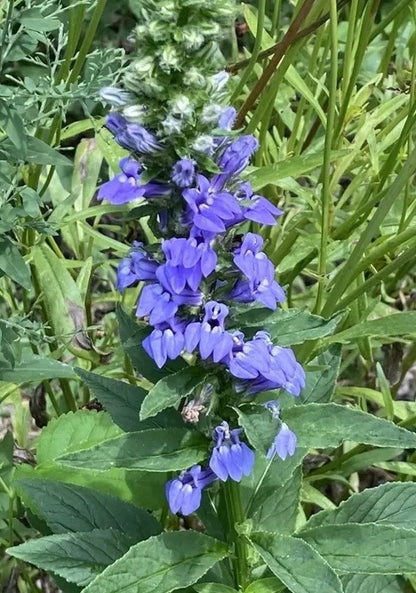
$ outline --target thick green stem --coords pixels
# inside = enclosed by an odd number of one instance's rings
[[[249,573],[247,559],[247,546],[243,535],[238,532],[237,526],[244,521],[244,515],[241,502],[239,484],[230,479],[223,484],[229,527],[229,534],[230,540],[234,545],[233,565],[234,569],[235,584],[236,588],[244,590],[248,583]]]

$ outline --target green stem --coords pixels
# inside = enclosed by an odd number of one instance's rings
[[[234,546],[233,564],[236,588],[244,590],[248,583],[248,579],[247,546],[243,535],[239,533],[236,527],[244,521],[244,515],[241,502],[239,484],[230,479],[223,484],[229,525],[229,533],[230,539]]]
[[[259,55],[261,48],[264,27],[266,0],[259,0],[258,5],[257,26],[254,47],[249,62],[241,77],[239,82],[230,99],[231,105],[238,98],[253,71]]]
[[[331,183],[331,155],[335,117],[338,71],[338,32],[337,5],[336,0],[331,0],[330,8],[331,10],[330,25],[331,45],[331,62],[329,88],[329,97],[327,121],[325,133],[325,141],[323,165],[323,181],[322,198],[321,221],[321,233],[320,248],[318,268],[319,279],[315,311],[319,312],[321,308],[324,293],[326,286],[327,258],[327,249],[329,236],[330,220],[332,204],[332,200],[330,187]]]

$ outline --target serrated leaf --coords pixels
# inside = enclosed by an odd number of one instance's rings
[[[289,536],[272,534],[264,534],[258,533],[251,537],[255,548],[270,569],[286,586],[293,593],[322,593],[322,587],[325,583],[325,593],[342,593],[341,583],[333,570],[317,551],[303,541]]]
[[[4,238],[0,240],[0,270],[6,275],[24,288],[28,290],[31,288],[31,277],[30,270],[24,259],[15,245],[11,243],[8,239]]]
[[[33,564],[39,568],[52,571],[70,582],[85,586],[104,570],[103,569],[125,554],[134,541],[129,537],[115,530],[109,529],[103,530],[100,529],[84,533],[77,533],[59,534],[31,540],[19,545],[8,549],[7,554]]]
[[[289,535],[294,532],[299,509],[300,499],[300,493],[302,482],[302,471],[299,466],[283,487],[277,488],[274,493],[265,499],[263,503],[259,506],[255,503],[251,505],[253,524],[257,530]]]
[[[362,524],[350,524],[322,526],[302,532],[301,537],[315,549],[320,555],[324,557],[334,570],[344,573],[367,574],[399,574],[416,572],[416,531],[394,527],[390,525]]]
[[[317,403],[325,403],[330,401],[335,388],[341,361],[341,348],[339,344],[333,344],[326,350],[313,359],[305,369],[306,373],[306,384],[299,397],[293,399],[294,404],[300,404],[316,402]],[[319,367],[323,367],[318,370],[309,370],[309,367]]]
[[[298,437],[298,443],[299,447],[314,448],[336,447],[346,440],[375,446],[409,448],[416,447],[416,435],[390,422],[361,411],[332,403],[324,404],[317,404],[313,403],[293,407],[282,411],[282,418]]]
[[[148,512],[112,496],[86,488],[46,479],[38,479],[22,478],[14,481],[19,495],[32,512],[45,521],[53,533],[80,532],[91,531],[95,529],[115,529],[132,537],[136,542],[161,532],[161,527],[157,520]]]
[[[124,434],[116,438],[101,443],[96,446],[85,450],[63,455],[58,458],[59,463],[67,466],[103,470],[115,467],[126,469],[135,469],[145,471],[163,472],[178,470],[189,467],[203,460],[207,455],[209,442],[206,437],[197,431],[177,428],[162,428]]]
[[[324,525],[354,523],[373,523],[389,525],[416,530],[416,483],[411,482],[403,483],[387,483],[374,488],[367,489],[362,492],[353,495],[334,509],[324,511],[313,515],[303,529],[309,529]]]
[[[49,461],[39,465],[34,469],[27,465],[21,465],[16,468],[16,478],[47,479],[89,488],[102,493],[111,495],[140,507],[153,510],[161,509],[166,502],[164,490],[166,482],[169,478],[167,474],[161,473],[152,473],[114,468],[103,471],[92,469],[72,468],[68,472],[68,467]]]
[[[403,593],[404,591],[403,587],[400,581],[399,577],[388,575],[342,575],[341,580],[343,587],[344,593]]]
[[[56,360],[35,355],[33,355],[30,359],[21,361],[15,365],[13,369],[0,369],[0,381],[6,381],[12,383],[38,382],[46,379],[61,378],[74,378],[75,374],[71,366]]]
[[[273,312],[266,309],[253,307],[248,309],[246,307],[242,312],[234,315],[236,322],[246,335],[251,336],[257,331],[266,327],[271,336],[273,342],[281,346],[291,346],[302,343],[309,340],[313,340],[327,336],[332,335],[344,317],[344,313],[339,313],[327,320],[319,316],[311,314],[307,312],[294,309],[286,310],[279,309]]]
[[[125,556],[109,567],[85,589],[84,593],[141,593],[165,593],[192,585],[214,565],[226,556],[228,551],[226,544],[202,534],[191,531],[169,532],[151,538],[132,547]]]
[[[206,376],[205,371],[198,367],[187,367],[158,381],[154,387],[149,391],[145,397],[141,407],[140,416],[142,420],[152,417],[165,409],[175,405],[184,397],[190,394],[197,386],[201,384]]]
[[[397,336],[403,337],[416,335],[416,312],[401,312],[396,314],[390,315],[374,320],[364,321],[333,336],[326,338],[326,343],[337,342],[346,342],[365,337],[380,337],[378,338]]]
[[[183,426],[183,422],[179,413],[173,409],[164,414],[160,414],[148,420],[140,421],[140,410],[147,391],[138,386],[134,386],[121,381],[112,379],[80,369],[76,369],[77,374],[84,380],[92,392],[104,406],[111,416],[116,424],[121,427],[124,431],[129,432],[137,431],[152,428],[160,428],[170,426]]]
[[[37,457],[38,463],[42,463],[54,460],[66,453],[77,451],[91,447],[96,444],[106,440],[111,439],[122,433],[121,429],[114,424],[109,414],[105,412],[98,412],[86,410],[82,410],[75,412],[70,412],[50,421],[42,431],[37,442]]]

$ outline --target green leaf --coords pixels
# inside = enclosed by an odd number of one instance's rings
[[[179,413],[174,410],[170,410],[165,414],[160,414],[149,420],[143,421],[140,420],[140,411],[142,404],[147,392],[140,387],[131,385],[124,382],[112,379],[80,369],[76,369],[77,374],[84,380],[93,393],[109,412],[115,423],[127,432],[143,430],[150,428],[158,428],[170,426],[183,426],[183,422]]]
[[[339,344],[334,344],[311,361],[305,369],[306,379],[306,384],[299,397],[294,398],[294,404],[300,404],[315,402],[320,403],[330,402],[335,388],[341,361],[341,348]],[[309,367],[322,367],[316,370],[309,370]]]
[[[254,468],[250,476],[244,478],[241,482],[241,493],[242,503],[245,510],[245,515],[250,517],[259,510],[279,492],[283,491],[285,486],[292,477],[302,461],[305,451],[297,449],[294,456],[288,458],[284,461],[276,457],[271,460],[267,460],[263,455],[256,455]]]
[[[224,543],[197,532],[190,531],[168,532],[151,538],[132,547],[126,555],[109,567],[86,588],[84,593],[141,593],[168,593],[173,590],[186,587],[193,584],[207,572],[210,568],[227,555],[227,547]]]
[[[238,313],[235,317],[236,322],[248,336],[254,335],[256,331],[264,329],[266,327],[274,343],[283,346],[290,346],[302,343],[309,340],[313,340],[333,334],[337,327],[344,317],[344,313],[339,313],[327,320],[321,317],[302,311],[294,309],[286,310],[279,309],[271,313],[268,309],[253,307],[248,309],[245,307],[242,313]]]
[[[347,500],[341,503],[336,509],[328,510],[313,515],[303,529],[308,529],[331,524],[360,523],[374,523],[388,525],[416,530],[416,516],[415,512],[416,504],[416,483],[412,482],[389,483],[354,494]]]
[[[84,533],[78,533],[58,534],[28,541],[18,546],[12,547],[6,551],[9,555],[33,564],[39,568],[52,571],[70,582],[85,586],[89,583],[109,565],[125,554],[133,542],[131,538],[113,529],[98,529]]]
[[[322,151],[314,154],[290,157],[275,164],[255,169],[251,169],[248,174],[247,178],[253,186],[254,191],[260,190],[269,184],[277,185],[279,181],[289,177],[297,178],[306,174],[322,166],[323,158]],[[345,150],[331,152],[331,160],[335,160],[348,154],[350,152]]]
[[[202,369],[198,367],[188,367],[165,377],[156,383],[156,384],[148,393],[144,399],[141,409],[140,414],[141,419],[144,420],[155,415],[165,409],[175,405],[184,397],[192,393],[197,386],[201,384],[206,376],[206,372]]]
[[[343,587],[344,593],[403,593],[404,591],[401,581],[398,577],[389,575],[342,575],[341,580]]]
[[[172,361],[168,361],[162,370],[158,368],[156,364],[148,355],[142,347],[142,342],[149,334],[151,330],[148,325],[140,324],[133,319],[120,307],[117,307],[117,318],[119,325],[120,337],[123,348],[129,357],[136,371],[141,375],[153,383],[157,383],[161,379],[170,373],[174,373],[187,366],[184,360],[180,359]]]
[[[0,241],[0,270],[10,278],[28,291],[31,287],[31,277],[30,270],[24,259],[15,245],[10,242],[7,238],[2,238]]]
[[[375,320],[363,321],[356,325],[326,339],[326,343],[335,342],[346,342],[365,337],[381,338],[397,336],[403,337],[416,335],[416,312],[401,312],[396,314],[386,316]]]
[[[164,472],[182,469],[193,465],[203,460],[207,455],[209,441],[198,431],[178,428],[163,428],[161,429],[153,429],[125,434],[85,450],[59,456],[58,463],[74,467],[89,468],[103,470],[115,467],[126,469],[136,469],[144,471]]]
[[[56,459],[66,453],[74,452],[91,447],[96,444],[121,434],[123,432],[112,421],[110,415],[105,412],[98,412],[86,410],[81,410],[76,412],[70,412],[50,421],[47,426],[43,429],[37,442],[37,457],[38,463],[42,463]]]
[[[132,537],[136,541],[140,541],[161,532],[161,527],[157,520],[149,513],[126,502],[109,495],[75,485],[69,485],[46,479],[42,480],[26,478],[15,481],[18,493],[26,505],[40,518],[46,521],[53,533],[80,532],[91,531],[95,529],[115,529]]]
[[[56,360],[35,355],[33,355],[30,359],[21,361],[15,365],[13,369],[0,369],[0,381],[4,381],[12,383],[40,382],[46,379],[61,378],[74,378],[75,374],[71,366],[60,362]]]
[[[268,577],[252,582],[244,591],[244,593],[281,593],[285,588],[284,584],[282,584],[280,580],[275,577]]]
[[[294,532],[299,509],[302,480],[302,471],[299,466],[288,481],[267,498],[264,501],[259,507],[257,503],[251,504],[251,509],[254,511],[251,516],[256,529],[260,531],[265,531],[282,534],[290,534]]]
[[[19,22],[26,28],[31,29],[37,32],[47,32],[53,30],[58,29],[60,25],[59,19],[53,18],[49,18],[42,14],[41,10],[34,8],[30,8],[22,11],[19,15]]]
[[[336,447],[346,440],[374,446],[389,447],[412,448],[416,447],[416,435],[411,432],[397,426],[391,422],[361,411],[332,403],[324,404],[317,404],[313,403],[293,407],[282,411],[282,416],[285,421],[298,437],[298,445],[309,449],[316,448]]]
[[[38,138],[27,136],[27,149],[23,159],[27,162],[38,164],[66,166],[68,167],[72,166],[72,162],[67,158]]]
[[[293,593],[321,593],[325,583],[325,593],[342,593],[342,587],[337,575],[317,551],[303,541],[286,535],[264,534],[259,533],[252,536],[254,546],[269,568],[286,586]]]
[[[89,488],[101,493],[108,494],[145,509],[157,510],[162,508],[166,501],[164,492],[166,482],[169,478],[167,474],[161,473],[152,473],[114,468],[104,471],[93,469],[72,468],[68,472],[68,467],[59,465],[55,462],[49,461],[32,468],[27,465],[21,465],[16,468],[16,478],[44,480],[48,479]]]
[[[193,586],[193,589],[198,593],[238,593],[236,589],[222,584],[220,583],[215,582],[211,583],[204,583],[198,584]]]
[[[244,429],[245,434],[253,447],[265,455],[267,454],[269,449],[281,427],[281,422],[273,417],[269,410],[260,405],[254,405],[256,406],[244,408],[244,412],[240,407],[236,409],[239,419],[239,423]]]
[[[330,525],[319,527],[302,532],[301,537],[315,549],[319,554],[325,558],[332,568],[340,572],[360,574],[399,574],[416,572],[416,531],[397,528],[389,525],[361,524]]]
[[[33,248],[32,252],[33,260],[39,285],[42,292],[44,304],[49,321],[54,331],[55,335],[68,341],[72,339],[74,334],[86,326],[84,304],[77,286],[62,260],[45,243]]]

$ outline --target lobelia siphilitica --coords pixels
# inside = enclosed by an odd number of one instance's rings
[[[240,480],[252,472],[255,454],[245,440],[243,429],[237,425],[236,407],[257,397],[263,392],[280,388],[297,397],[305,384],[305,374],[291,349],[273,344],[266,327],[247,337],[236,324],[233,313],[236,307],[261,307],[273,311],[285,298],[284,292],[275,279],[275,268],[263,250],[263,237],[249,230],[250,224],[275,225],[281,211],[267,199],[254,193],[250,183],[241,176],[258,146],[256,137],[232,130],[237,111],[227,104],[227,74],[221,68],[222,59],[216,41],[220,35],[222,23],[230,20],[235,7],[233,2],[213,2],[208,9],[202,2],[184,2],[148,3],[137,31],[137,54],[124,78],[123,88],[107,87],[102,90],[102,99],[113,106],[104,123],[119,145],[131,153],[120,161],[120,172],[99,188],[98,198],[117,205],[140,199],[157,242],[153,246],[134,241],[129,256],[121,261],[117,275],[117,288],[122,291],[143,281],[136,316],[149,321],[150,331],[142,346],[159,368],[179,357],[204,370],[206,379],[191,400],[182,403],[183,422],[199,423],[203,417],[205,431],[212,433],[212,444],[207,453],[206,464],[186,468],[166,484],[166,494],[171,512],[189,515],[200,507],[202,490],[216,481]],[[279,421],[280,406],[276,400],[263,403],[277,423],[278,430],[266,457],[285,459],[296,451],[296,436],[285,423]],[[210,26],[200,27],[204,17]]]

